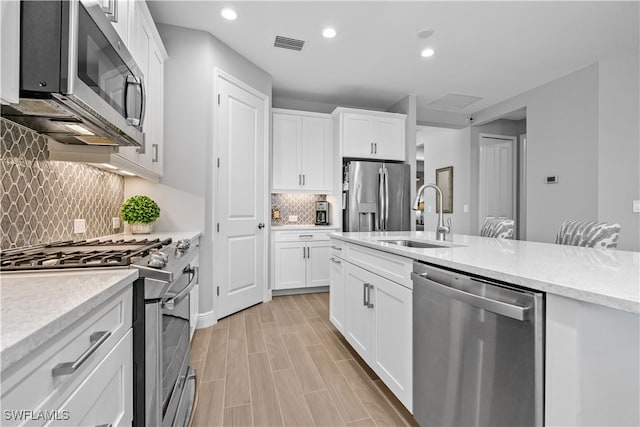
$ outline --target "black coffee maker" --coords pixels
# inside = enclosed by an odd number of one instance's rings
[[[326,201],[315,201],[315,225],[329,225],[329,203]]]

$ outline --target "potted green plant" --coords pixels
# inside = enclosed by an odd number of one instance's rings
[[[126,222],[130,224],[132,234],[149,234],[152,230],[153,222],[160,216],[160,209],[156,202],[147,196],[142,195],[138,195],[132,197],[125,201],[121,208],[121,218]]]

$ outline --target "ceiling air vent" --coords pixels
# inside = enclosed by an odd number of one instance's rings
[[[298,51],[302,51],[303,48],[306,41],[281,36],[275,36],[274,47],[292,50]]]

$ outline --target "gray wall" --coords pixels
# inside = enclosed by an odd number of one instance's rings
[[[213,225],[215,190],[213,159],[213,148],[215,133],[213,126],[213,110],[215,101],[214,86],[214,69],[218,68],[270,97],[272,92],[272,80],[271,76],[207,32],[168,25],[158,25],[158,29],[169,56],[165,69],[165,115],[164,134],[165,138],[164,173],[160,186],[147,183],[150,192],[163,190],[163,186],[173,188],[165,196],[167,200],[166,215],[173,217],[179,216],[179,212],[186,209],[201,213],[202,221],[197,224],[184,224],[183,230],[201,229],[204,233],[201,243],[200,313],[213,314],[214,304],[213,247],[214,240]],[[142,188],[145,184],[131,180],[130,188]],[[172,220],[166,227],[175,226]],[[189,194],[197,196],[193,199]]]
[[[639,120],[640,114],[639,89],[639,56],[635,55],[602,62],[599,65],[599,93],[598,150],[598,221],[619,222],[622,228],[618,249],[640,251],[640,213],[632,213],[632,200],[640,200],[640,139]]]
[[[546,242],[553,242],[558,229],[563,221],[571,219],[582,220],[596,220],[598,216],[598,71],[597,63],[476,113],[477,123],[483,123],[526,106],[528,147],[527,156],[527,240]],[[546,175],[559,175],[559,184],[550,185],[543,183]]]

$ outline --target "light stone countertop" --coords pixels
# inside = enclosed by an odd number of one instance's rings
[[[413,248],[380,242],[380,240],[405,239],[426,240],[437,244],[435,232],[394,232],[342,233],[331,233],[334,238],[421,261],[494,279],[537,290],[633,313],[640,314],[640,252],[596,249],[525,241],[509,240],[463,235],[446,236],[453,240],[443,243],[462,246],[449,248]]]
[[[272,225],[271,230],[275,231],[298,230],[313,230],[317,231],[332,230],[336,230],[340,228],[338,226],[328,225],[301,224],[288,224],[286,225]]]
[[[131,284],[138,276],[138,270],[123,268],[110,268],[70,271],[51,271],[32,273],[0,273],[0,348],[1,370],[3,371],[82,317]]]

